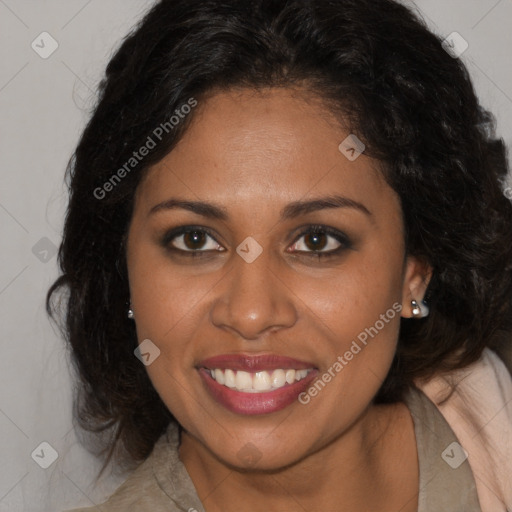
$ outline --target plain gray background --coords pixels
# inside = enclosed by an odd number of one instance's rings
[[[79,445],[72,427],[71,406],[72,381],[67,354],[63,341],[47,319],[44,304],[45,291],[57,275],[55,251],[60,241],[67,198],[63,180],[65,168],[95,101],[95,90],[109,58],[121,39],[153,2],[146,0],[0,0],[1,67],[0,71],[1,153],[0,196],[0,238],[2,245],[0,272],[0,310],[2,330],[0,373],[0,512],[58,511],[78,506],[91,506],[102,501],[123,479],[107,476],[96,490],[90,484],[99,463]],[[415,5],[432,29],[443,38],[456,31],[470,44],[461,58],[468,66],[483,105],[495,113],[499,133],[510,147],[512,143],[512,37],[512,0],[418,0]],[[41,32],[48,32],[59,47],[48,58],[42,58],[31,46],[34,40],[40,53],[50,51],[52,42]],[[50,461],[51,451],[41,442],[48,442],[58,457],[48,469],[43,469],[36,462]]]

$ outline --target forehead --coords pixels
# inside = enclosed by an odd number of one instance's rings
[[[138,207],[147,209],[170,196],[180,195],[192,200],[214,200],[221,204],[245,204],[254,208],[270,202],[276,205],[312,196],[341,193],[355,200],[372,203],[376,208],[390,206],[390,201],[396,206],[397,197],[384,180],[378,163],[364,154],[354,159],[338,148],[345,139],[353,142],[353,136],[334,115],[328,110],[327,105],[305,91],[285,89],[272,89],[257,91],[245,89],[218,93],[199,103],[190,126],[175,148],[160,162],[150,170],[137,191]]]

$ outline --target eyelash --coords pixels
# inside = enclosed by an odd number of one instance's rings
[[[327,226],[319,225],[309,225],[304,229],[295,237],[292,247],[305,235],[319,233],[332,237],[341,245],[337,248],[326,252],[304,251],[296,251],[302,256],[306,255],[309,257],[320,259],[338,256],[344,251],[352,248],[352,244],[348,237],[343,233]],[[204,233],[214,240],[218,245],[222,245],[216,239],[213,233],[207,228],[199,226],[182,226],[171,230],[164,235],[162,239],[162,245],[168,250],[181,255],[192,258],[209,256],[214,250],[185,250],[174,247],[171,244],[177,237],[194,232]],[[214,251],[216,252],[225,252],[225,250]]]

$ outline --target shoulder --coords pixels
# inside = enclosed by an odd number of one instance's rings
[[[449,415],[457,414],[463,416],[468,423],[479,424],[483,422],[487,423],[502,410],[511,404],[512,396],[512,380],[511,373],[497,354],[489,349],[485,349],[480,359],[468,367],[437,376],[427,381],[417,381],[416,385],[431,399],[440,410],[445,412]],[[494,426],[499,426],[499,422],[495,422]],[[503,417],[504,421],[512,419]]]
[[[149,457],[139,465],[105,502],[96,506],[69,510],[64,512],[96,512],[100,510],[104,512],[124,512],[128,510],[136,510],[140,512],[172,512],[181,510],[167,492],[159,477],[159,472],[165,471],[166,480],[173,480],[178,474],[180,468],[175,467],[177,458],[177,429],[176,425],[170,425],[168,430],[156,443]]]
[[[468,367],[435,377],[425,382],[416,382],[417,386],[424,392],[439,410],[453,430],[466,454],[476,480],[482,510],[503,511],[512,506],[512,489],[509,482],[512,466],[512,377],[504,362],[491,349],[485,349],[480,359]]]
[[[69,510],[65,512],[96,512],[100,510],[103,512],[118,512],[135,509],[141,512],[162,510],[155,507],[155,501],[158,497],[159,489],[154,480],[151,468],[153,454],[136,469],[131,473],[122,485],[118,487],[114,493],[103,503],[97,506]]]

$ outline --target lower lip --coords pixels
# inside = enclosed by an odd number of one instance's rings
[[[304,391],[316,377],[318,371],[314,369],[304,378],[291,384],[286,385],[281,388],[269,392],[249,393],[242,392],[232,389],[220,384],[212,378],[210,372],[204,368],[200,368],[199,371],[204,384],[211,395],[216,401],[232,412],[245,415],[255,415],[266,414],[282,410],[297,400],[300,393]]]

